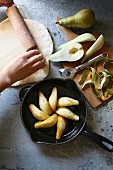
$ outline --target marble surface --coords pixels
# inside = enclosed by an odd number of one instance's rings
[[[67,170],[108,170],[113,170],[113,154],[106,151],[93,142],[92,140],[85,136],[79,136],[68,143],[62,145],[54,146],[42,144],[36,144],[32,142],[30,138],[26,132],[22,124],[20,117],[20,107],[21,103],[19,97],[19,92],[21,87],[16,88],[8,88],[0,94],[0,170],[54,170],[60,170],[58,169]],[[45,24],[48,28],[52,36],[55,46],[55,51],[59,45],[65,42],[64,34],[56,27],[55,23],[55,19],[57,15],[62,17],[66,17],[73,14],[79,10],[85,8],[91,8],[95,12],[96,16],[96,21],[95,26],[91,29],[97,31],[105,36],[106,43],[113,52],[113,19],[112,0],[104,1],[106,0],[55,0],[31,0],[14,0],[15,4],[17,5],[21,12],[24,18],[27,18],[37,20]],[[93,110],[88,103],[88,113],[87,124],[89,128],[99,134],[104,136],[113,141],[113,103],[111,98],[107,103]],[[56,77],[60,77],[58,71],[61,66],[60,64],[51,64],[49,78]],[[6,19],[5,8],[0,8],[0,21]]]

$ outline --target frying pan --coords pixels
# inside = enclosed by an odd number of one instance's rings
[[[93,132],[88,128],[86,124],[87,116],[87,106],[86,101],[84,97],[78,88],[73,80],[69,79],[64,80],[59,78],[55,78],[51,79],[46,79],[35,84],[31,86],[29,85],[26,86],[21,89],[19,95],[21,101],[22,101],[21,105],[21,109],[20,114],[21,112],[21,118],[23,125],[33,141],[37,143],[54,144],[62,144],[67,142],[75,138],[79,135],[85,135],[89,137],[101,147],[107,151],[112,152],[113,152],[113,142],[106,138],[100,135]],[[80,117],[80,120],[77,122],[68,119],[67,122],[66,128],[60,140],[56,140],[55,135],[56,137],[56,125],[53,127],[45,129],[36,129],[35,130],[34,125],[37,121],[33,116],[30,111],[28,106],[32,103],[39,107],[38,102],[38,92],[41,91],[45,96],[48,99],[50,95],[53,88],[53,87],[57,87],[58,93],[58,98],[63,97],[61,96],[70,97],[76,99],[79,101],[79,106],[74,106],[68,107]]]

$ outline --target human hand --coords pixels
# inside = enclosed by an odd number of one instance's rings
[[[16,58],[6,67],[2,70],[1,75],[3,77],[7,80],[9,86],[10,85],[14,83],[19,80],[21,80],[29,76],[37,71],[42,68],[45,67],[46,63],[44,58],[43,60],[43,57],[41,53],[40,55],[38,50],[32,50],[28,52],[27,52],[20,56]]]

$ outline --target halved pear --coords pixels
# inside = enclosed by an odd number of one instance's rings
[[[59,46],[58,49],[59,50],[60,50],[66,46],[67,46],[72,43],[80,43],[90,41],[96,41],[96,40],[95,36],[90,33],[86,33],[82,34],[78,36],[72,40],[66,43]]]
[[[39,120],[44,120],[48,118],[50,116],[48,115],[44,112],[37,108],[34,104],[30,104],[29,107],[30,110],[34,117]]]
[[[68,106],[79,105],[79,101],[69,97],[62,97],[58,99],[57,106],[59,107]]]
[[[84,54],[84,51],[82,45],[79,43],[71,43],[67,46],[66,46],[59,51],[58,51],[50,56],[46,57],[48,58],[46,59],[54,62],[67,61],[71,62],[76,61],[82,58]]]
[[[66,118],[77,121],[79,120],[79,116],[74,113],[69,109],[65,107],[60,107],[62,108],[58,108],[56,111],[57,114]]]
[[[57,123],[58,115],[56,114],[54,114],[47,119],[39,123],[40,122],[35,123],[34,126],[36,128],[48,128],[53,126]]]
[[[39,95],[39,106],[42,111],[49,115],[52,113],[52,110],[50,105],[48,101],[42,92],[40,90]]]
[[[58,88],[54,87],[51,94],[49,98],[49,103],[51,107],[53,112],[57,111],[56,110],[57,102],[57,89]]]
[[[66,127],[66,119],[64,117],[60,116],[58,116],[57,126],[56,139],[60,139]]]

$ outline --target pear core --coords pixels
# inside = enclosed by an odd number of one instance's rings
[[[73,48],[69,50],[69,54],[73,54],[77,52],[79,50],[77,48],[73,47]]]

